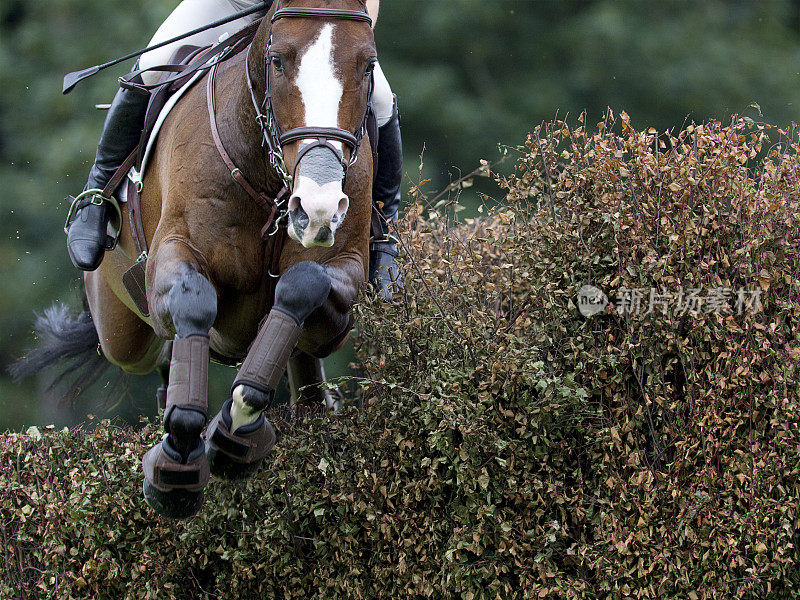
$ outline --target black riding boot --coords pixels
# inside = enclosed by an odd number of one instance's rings
[[[369,278],[379,297],[388,302],[392,301],[391,283],[399,279],[399,270],[395,260],[398,255],[397,240],[390,232],[390,225],[397,221],[401,196],[402,164],[402,146],[397,99],[395,95],[392,116],[388,122],[379,128],[377,153],[378,157],[377,175],[373,190],[373,203],[381,215],[382,237],[373,236],[370,240],[370,259]]]
[[[70,258],[77,268],[88,271],[95,270],[101,262],[106,249],[112,249],[116,243],[115,237],[107,234],[107,225],[113,213],[119,210],[115,200],[102,197],[101,192],[116,171],[139,142],[145,116],[149,96],[121,88],[116,94],[109,109],[98,144],[95,162],[91,169],[84,191],[74,204],[74,219],[67,222],[67,247]]]

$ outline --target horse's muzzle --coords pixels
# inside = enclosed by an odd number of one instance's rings
[[[289,236],[300,243],[305,247],[320,246],[328,247],[333,245],[335,232],[342,222],[349,206],[349,200],[342,190],[344,171],[338,155],[326,146],[316,146],[303,153],[296,170],[297,176],[289,203]]]
[[[333,245],[335,233],[345,217],[349,204],[349,200],[345,194],[341,192],[341,184],[332,182],[323,186],[318,186],[313,183],[304,185],[301,177],[289,201],[288,228],[288,236],[307,248],[317,246],[329,247]]]

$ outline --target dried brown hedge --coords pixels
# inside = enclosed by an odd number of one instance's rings
[[[140,498],[139,456],[159,438],[152,425],[137,433],[104,424],[94,431],[47,432],[41,440],[9,433],[0,439],[0,502],[4,555],[0,596],[14,598],[372,598],[395,597],[472,598],[793,598],[800,587],[800,395],[798,391],[800,320],[800,157],[793,133],[746,121],[693,125],[674,135],[635,131],[625,115],[616,123],[610,115],[595,133],[555,121],[529,135],[513,176],[502,179],[510,200],[481,218],[451,225],[443,212],[414,210],[403,233],[405,282],[398,304],[382,308],[365,299],[358,311],[365,406],[286,428],[269,467],[242,485],[213,483],[200,516],[178,526],[152,517]],[[586,318],[578,311],[578,290],[590,283],[613,300],[602,313]],[[641,310],[625,310],[619,301],[642,289]]]

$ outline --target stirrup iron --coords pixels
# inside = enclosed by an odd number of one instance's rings
[[[66,199],[72,199],[64,225],[64,230],[65,234],[69,234],[69,228],[77,213],[80,209],[90,204],[99,206],[104,203],[108,203],[114,208],[116,215],[116,220],[110,219],[111,229],[111,234],[107,234],[107,237],[105,246],[106,250],[113,250],[117,245],[122,229],[122,212],[118,201],[113,195],[110,197],[103,196],[103,191],[97,188],[93,188],[84,191],[74,198],[70,196]]]

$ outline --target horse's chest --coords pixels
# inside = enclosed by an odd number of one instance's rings
[[[253,294],[243,294],[228,292],[220,295],[216,320],[210,333],[211,337],[211,347],[220,355],[241,360],[246,354],[249,346],[257,334],[259,325],[266,312],[266,294],[259,293]]]
[[[253,244],[240,244],[232,243],[228,245],[219,245],[210,253],[209,262],[209,268],[210,274],[216,285],[246,295],[256,293],[260,288],[265,275],[264,268],[263,251],[259,245]]]
[[[223,213],[198,223],[190,224],[191,237],[197,244],[204,259],[207,274],[217,288],[225,288],[246,294],[251,294],[257,291],[264,276],[264,245],[257,233],[241,226],[237,219],[228,217]]]

